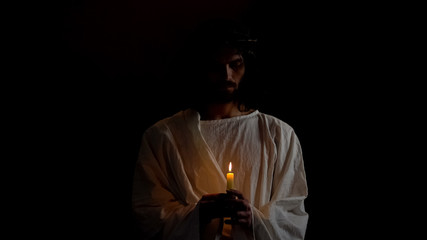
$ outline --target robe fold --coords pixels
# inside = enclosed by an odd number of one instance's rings
[[[254,239],[258,240],[277,239],[304,239],[308,219],[308,215],[304,208],[304,200],[307,196],[307,186],[301,147],[295,132],[289,125],[277,118],[257,110],[247,115],[217,120],[201,121],[199,113],[191,109],[187,109],[159,121],[144,132],[135,171],[132,198],[132,206],[143,236],[147,239],[201,239],[199,222],[198,203],[202,195],[210,193],[224,193],[226,189],[226,176],[229,162],[232,162],[235,176],[235,189],[240,190],[251,205],[253,227],[250,231],[234,225],[232,231],[233,239]],[[217,220],[211,222],[202,235],[202,239],[217,239],[221,233],[221,221]]]

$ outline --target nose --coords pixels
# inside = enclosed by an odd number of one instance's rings
[[[232,73],[233,71],[229,64],[226,64],[221,67],[221,71],[220,72],[221,78],[228,80],[230,80],[232,77]]]

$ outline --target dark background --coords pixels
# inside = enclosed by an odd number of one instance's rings
[[[43,236],[56,238],[133,239],[135,235],[130,206],[133,171],[141,136],[144,130],[156,121],[181,109],[175,98],[180,83],[166,77],[176,54],[193,28],[204,19],[221,16],[243,19],[260,32],[262,81],[266,87],[266,97],[260,110],[279,117],[294,128],[302,144],[309,190],[305,208],[310,215],[306,239],[358,239],[366,237],[380,237],[390,234],[383,226],[388,213],[389,189],[402,185],[396,178],[394,163],[400,144],[392,140],[398,134],[396,117],[407,116],[412,110],[404,100],[419,96],[400,83],[407,80],[412,66],[405,65],[406,39],[411,31],[408,27],[407,9],[391,3],[277,3],[273,1],[240,0],[236,1],[139,1],[128,0],[124,1],[70,1],[35,12],[43,21],[27,22],[36,30],[29,32],[32,42],[22,41],[30,45],[25,75],[31,80],[20,94],[32,97],[24,104],[31,110],[25,114],[35,119],[30,124],[34,132],[25,133],[25,146],[34,144],[39,157],[46,160],[47,174],[38,174],[42,181],[34,186],[43,185],[49,199],[40,201],[38,216],[47,215],[48,222],[37,229]]]

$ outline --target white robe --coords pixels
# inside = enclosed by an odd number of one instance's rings
[[[251,204],[253,216],[253,231],[247,232],[234,226],[233,231],[234,239],[254,239],[258,240],[277,239],[304,239],[308,219],[308,215],[304,208],[304,200],[307,196],[307,186],[301,147],[294,131],[288,124],[270,115],[255,111],[247,115],[218,120],[200,121],[200,115],[194,110],[188,109],[158,122],[146,130],[143,136],[140,151],[135,170],[132,201],[134,211],[139,221],[140,229],[146,239],[200,239],[198,203],[203,194],[226,192],[226,176],[229,162],[232,161],[235,178],[235,189],[241,191]],[[213,221],[211,227],[216,232],[218,221]],[[214,232],[211,239],[215,239]]]

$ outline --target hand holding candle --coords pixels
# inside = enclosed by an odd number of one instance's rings
[[[234,187],[234,173],[232,171],[232,164],[230,161],[229,166],[229,171],[226,176],[227,178],[227,189],[233,189]]]

